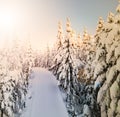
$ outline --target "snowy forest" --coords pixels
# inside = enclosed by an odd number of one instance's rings
[[[59,21],[58,26],[58,30],[56,42],[53,48],[50,48],[49,45],[44,53],[40,51],[35,51],[31,46],[30,42],[26,44],[22,45],[17,39],[13,40],[11,49],[6,47],[0,50],[0,117],[20,117],[22,112],[26,107],[26,97],[28,93],[29,87],[29,81],[34,68],[39,67],[44,68],[48,70],[53,73],[57,81],[57,84],[63,96],[63,100],[67,109],[68,115],[70,117],[120,117],[120,2],[116,9],[115,13],[109,12],[107,18],[105,22],[102,17],[99,18],[98,23],[96,27],[96,31],[95,35],[91,35],[86,28],[80,33],[75,31],[72,27],[71,21],[68,17],[65,24],[66,28],[64,31],[62,21]]]

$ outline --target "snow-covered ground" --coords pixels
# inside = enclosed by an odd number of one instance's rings
[[[26,107],[21,117],[68,117],[68,114],[65,105],[61,96],[61,93],[57,85],[57,81],[56,81],[54,76],[49,72],[44,69],[36,68],[32,71],[34,72],[30,75],[32,76],[30,80],[30,84],[29,93],[28,92]]]

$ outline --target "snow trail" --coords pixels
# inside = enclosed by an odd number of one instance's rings
[[[27,95],[29,95],[28,98],[25,111],[23,113],[21,116],[22,117],[68,117],[67,111],[64,103],[61,96],[61,93],[57,85],[57,82],[52,74],[44,69],[36,68],[33,71],[32,76],[30,80],[30,86],[29,93],[31,93]]]

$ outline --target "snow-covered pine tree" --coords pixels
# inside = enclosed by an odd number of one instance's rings
[[[24,76],[25,74],[28,79],[28,76],[31,72],[32,67],[34,66],[34,62],[33,51],[30,40],[26,40],[26,44],[24,45],[25,47],[24,48],[24,52],[22,58],[23,56],[22,61],[22,71],[24,74]]]
[[[34,67],[42,67],[42,59],[41,61],[42,57],[42,51],[38,50],[40,51],[36,50],[34,54]]]
[[[78,109],[78,112],[77,112],[80,117],[83,116],[91,116],[96,117],[96,116],[100,117],[96,114],[98,114],[99,110],[98,106],[96,102],[96,98],[94,94],[93,86],[94,86],[93,82],[94,68],[93,62],[95,57],[95,52],[96,48],[95,47],[94,40],[87,32],[85,28],[83,35],[83,37],[80,50],[79,52],[81,52],[79,57],[81,58],[79,58],[81,61],[81,65],[82,65],[79,69],[79,75],[78,79],[80,84],[79,99],[79,104],[77,105]]]
[[[74,65],[75,61],[75,52],[72,42],[70,41],[71,39],[72,28],[71,28],[69,19],[67,19],[67,28],[66,26],[67,30],[66,28],[67,33],[64,42],[63,40],[63,45],[61,49],[59,54],[62,54],[60,55],[61,57],[57,59],[60,59],[60,63],[59,61],[60,64],[57,71],[58,78],[61,83],[61,84],[63,87],[63,88],[67,89],[67,87],[70,81],[72,81],[71,77],[72,78],[74,76],[78,77],[76,76],[76,72],[74,71],[75,69],[75,63]],[[76,79],[77,78],[73,79],[76,80]],[[59,57],[58,55],[57,57]]]
[[[57,37],[56,48],[58,52],[59,50],[62,46],[63,38],[63,32],[62,23],[63,22],[59,21],[58,26],[58,32]]]
[[[80,34],[78,34],[77,37],[77,57],[79,58],[80,55],[79,54],[81,53],[81,49],[82,43],[83,42]]]
[[[103,26],[104,22],[102,17],[99,17],[99,19],[98,24],[96,29],[96,33],[101,31],[101,30]]]
[[[82,43],[82,41],[80,33],[77,35],[77,41],[76,39],[77,43],[77,47],[80,48]]]
[[[50,63],[51,59],[50,61],[51,56],[50,58],[51,55],[50,48],[51,47],[47,46],[47,67],[49,68],[51,65],[51,61]]]
[[[71,36],[71,41],[70,41],[76,50],[77,48],[77,40],[76,31],[72,29]]]
[[[84,29],[82,42],[81,43],[79,51],[79,58],[81,62],[81,66],[79,70],[79,78],[80,82],[85,82],[86,80],[91,78],[92,76],[90,74],[91,70],[90,66],[91,68],[92,57],[93,59],[93,53],[94,49],[92,48],[94,48],[93,44],[94,46],[93,39],[92,37],[91,39],[90,33],[89,35],[86,29]]]
[[[46,51],[43,58],[44,58],[43,63],[44,63],[43,66],[44,67],[48,69],[49,69],[52,63],[51,57],[52,59],[51,52],[50,48],[47,44]]]
[[[93,41],[92,43],[93,39],[92,37],[90,41],[89,39],[89,42],[87,46],[88,46],[88,47],[85,53],[87,55],[86,60],[84,67],[84,69],[83,78],[86,79],[86,83],[89,83],[87,84],[91,83],[90,84],[93,83],[93,77],[94,71],[95,63],[93,63],[95,58],[95,51],[96,49],[94,43]]]
[[[104,24],[101,31],[98,33],[97,37],[99,37],[99,43],[97,44],[96,59],[96,63],[97,63],[94,74],[94,78],[96,79],[94,87],[96,91],[99,87],[97,98],[97,101],[99,104],[101,108],[101,117],[119,117],[120,115],[120,93],[120,4],[119,4],[116,10],[116,14],[114,15],[113,13],[109,13],[107,20]]]
[[[83,45],[83,40],[80,34],[78,34],[76,38],[76,47],[75,45],[76,49],[76,54],[77,60],[79,64],[78,63],[79,71],[81,68],[81,72],[82,70],[84,66],[84,61],[82,61],[83,56],[82,58],[83,53],[82,49]],[[82,73],[80,72],[79,72],[80,75]]]
[[[60,86],[66,91],[67,95],[67,106],[68,110],[71,115],[75,115],[75,105],[79,103],[77,102],[79,97],[78,94],[79,96],[79,88],[77,80],[78,68],[76,67],[78,67],[76,63],[76,48],[74,46],[72,34],[72,29],[70,24],[70,20],[68,19],[67,18],[66,29],[66,33],[67,33],[63,42],[63,46],[60,52],[61,54],[61,59],[59,67],[57,73],[58,80],[60,81]]]
[[[60,21],[58,24],[58,30],[57,39],[55,47],[54,51],[55,50],[53,54],[52,52],[53,58],[53,62],[51,67],[50,70],[52,70],[53,74],[57,76],[57,80],[58,79],[58,75],[59,75],[57,72],[62,60],[62,55],[63,41],[64,38],[63,35],[62,23]]]
[[[79,56],[80,60],[84,63],[86,62],[87,54],[88,51],[90,47],[90,43],[91,37],[87,30],[86,31],[86,27],[83,32],[83,35],[81,44]]]
[[[25,103],[25,98],[27,91],[27,83],[28,81],[26,76],[22,71],[22,67],[20,53],[21,53],[19,49],[18,44],[15,44],[11,49],[11,50],[7,48],[5,50],[1,50],[0,53],[0,60],[1,58],[0,65],[1,66],[0,73],[0,93],[1,91],[0,100],[0,115],[1,117],[5,117],[9,116],[10,117],[15,116],[16,113],[19,114],[24,107]],[[23,51],[22,53],[24,53]],[[14,51],[15,50],[17,51]]]

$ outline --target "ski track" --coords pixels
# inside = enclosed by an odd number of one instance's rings
[[[53,77],[52,73],[51,73],[44,69],[36,68],[33,71],[32,76],[30,80],[29,96],[27,98],[27,102],[25,110],[21,116],[22,117],[68,117],[68,114],[64,103],[62,98],[61,93],[57,85],[57,80],[56,82],[54,75]],[[31,98],[31,99],[28,98],[32,97]]]

